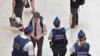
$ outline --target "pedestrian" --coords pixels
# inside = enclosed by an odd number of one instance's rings
[[[64,27],[60,27],[60,19],[57,17],[56,17],[53,23],[53,24],[55,28],[51,29],[51,31],[49,35],[48,39],[52,41],[50,41],[50,46],[52,50],[53,54],[53,56],[65,56],[65,55],[67,51],[68,40],[67,39],[66,32],[70,27],[69,26],[65,29]]]
[[[34,28],[33,34],[31,38],[32,41],[34,45],[35,48],[37,43],[38,52],[37,50],[37,56],[42,56],[42,50],[44,38],[44,34],[45,36],[47,32],[46,24],[44,22],[43,18],[40,14],[39,12],[35,12],[34,11],[33,16],[31,20],[29,25],[34,27],[33,30]]]
[[[24,29],[22,21],[22,16],[23,10],[26,4],[27,4],[27,0],[12,0],[13,4],[12,2],[12,8],[13,6],[12,11],[12,17],[17,18],[15,17],[19,17],[21,21],[20,25],[21,25],[19,28],[20,31],[23,31]],[[33,3],[35,2],[32,0],[30,0],[32,5],[32,11],[34,8],[33,9],[34,5]]]
[[[26,27],[24,30],[24,34],[18,35],[14,38],[13,48],[12,55],[13,56],[35,56],[35,54],[33,44],[30,38],[31,35],[32,37],[32,33],[33,29],[32,27]]]
[[[78,11],[78,10],[81,4],[82,6],[85,2],[85,0],[70,0],[70,10],[72,15],[73,15],[72,19],[72,23],[71,28],[73,28],[77,25],[78,25],[79,18]]]
[[[71,54],[70,56],[91,56],[89,53],[90,47],[89,43],[86,42],[86,37],[84,32],[82,31],[84,30],[80,30],[80,32],[78,34],[78,40],[73,46],[70,50]]]

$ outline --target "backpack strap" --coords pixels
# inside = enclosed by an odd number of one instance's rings
[[[39,19],[40,19],[40,25],[42,29],[42,34],[43,32],[43,17],[41,15]],[[32,25],[33,16],[30,21],[29,26],[33,26]]]
[[[29,23],[29,26],[32,26],[32,23],[33,17],[32,17]]]
[[[44,17],[40,16],[40,25],[42,29],[42,34],[43,32],[43,18]]]

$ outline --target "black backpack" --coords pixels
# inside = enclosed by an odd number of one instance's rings
[[[85,0],[79,0],[79,5],[84,5],[85,4]]]
[[[41,15],[39,19],[40,19],[40,25],[42,29],[42,34],[43,32],[43,17]],[[32,26],[32,22],[33,16],[30,21],[29,26]]]

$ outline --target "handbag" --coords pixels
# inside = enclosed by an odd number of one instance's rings
[[[9,17],[11,18],[9,18],[10,24],[10,26],[18,28],[22,26],[22,24],[18,23],[17,24],[16,18]]]
[[[30,6],[29,1],[27,0],[27,5],[26,3],[25,8],[29,8]]]

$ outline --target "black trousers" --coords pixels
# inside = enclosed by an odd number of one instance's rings
[[[20,7],[15,7],[15,16],[20,18],[22,22],[22,15],[24,7],[24,5]],[[24,28],[23,27],[23,23],[19,24],[21,25],[20,29]]]
[[[67,50],[66,45],[54,45],[52,46],[53,56],[65,56]]]
[[[78,8],[75,8],[71,7],[71,12],[73,16],[72,19],[72,26],[78,25],[78,17],[79,19],[78,14]]]
[[[36,40],[32,37],[31,39],[33,43],[33,45],[35,48],[37,43],[38,52],[37,50],[37,56],[42,56],[42,50],[44,37],[43,36],[40,40]]]
[[[22,15],[24,7],[24,6],[20,7],[15,7],[15,13],[16,17],[19,17],[22,21]]]

